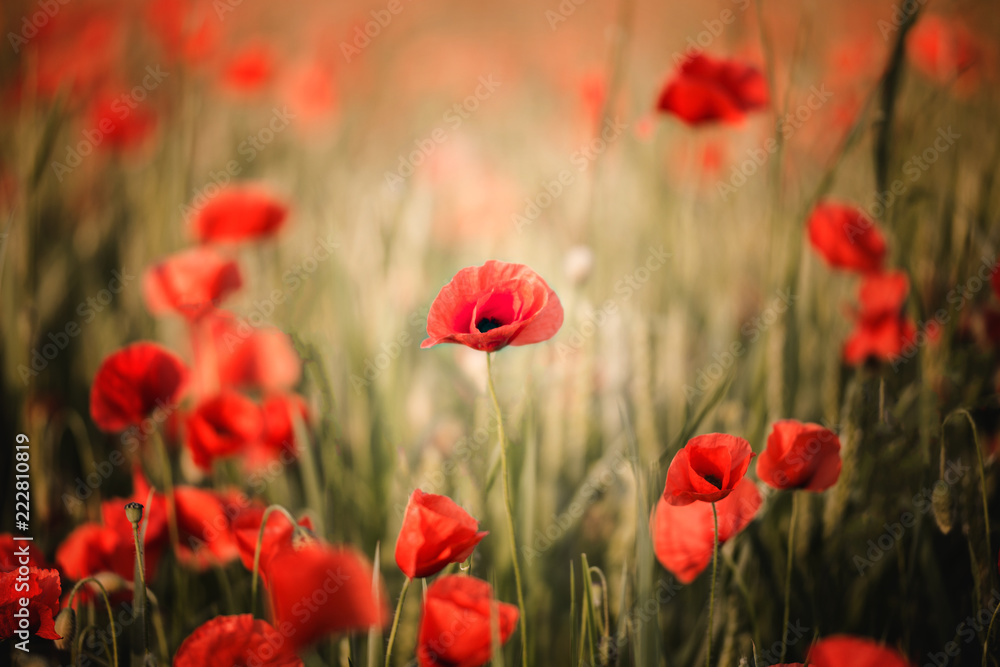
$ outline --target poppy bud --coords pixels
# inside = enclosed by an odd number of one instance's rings
[[[144,506],[142,504],[135,502],[130,502],[125,505],[125,514],[129,521],[134,525],[138,524],[142,518]]]
[[[953,498],[950,485],[943,480],[938,480],[934,485],[931,499],[934,518],[936,524],[943,534],[948,534],[951,530],[953,526]]]
[[[76,617],[75,610],[71,607],[65,607],[57,615],[54,622],[55,632],[60,635],[60,639],[55,640],[54,643],[57,649],[63,651],[68,651],[75,637],[76,627]]]
[[[113,594],[131,589],[131,584],[118,574],[110,571],[106,571],[93,574],[93,579],[103,586],[108,595],[113,595]],[[91,589],[98,590],[97,584],[92,584]]]

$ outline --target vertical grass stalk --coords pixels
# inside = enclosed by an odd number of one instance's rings
[[[408,576],[402,587],[393,620],[386,650],[385,667],[390,667],[390,661],[392,649],[394,642],[402,609],[403,603],[411,580]]]
[[[782,646],[779,663],[784,663],[787,651],[788,628],[790,613],[790,602],[791,580],[793,565],[793,553],[798,504],[797,499],[797,495],[793,491],[792,498],[792,508],[789,527],[787,553],[784,606],[782,631]]]
[[[719,538],[718,517],[716,503],[712,502],[714,530],[712,570],[712,574],[710,594],[710,602],[707,635],[707,644],[706,667],[711,667],[711,655],[714,618],[714,604],[717,573],[717,569],[719,546]]]

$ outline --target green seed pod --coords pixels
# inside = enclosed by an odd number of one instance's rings
[[[138,524],[142,517],[144,508],[142,504],[135,502],[131,502],[125,505],[125,511],[127,519],[133,524]]]

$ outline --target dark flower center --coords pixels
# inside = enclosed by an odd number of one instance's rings
[[[722,482],[719,478],[712,475],[707,475],[703,478],[712,485],[721,490]]]
[[[481,333],[485,333],[489,331],[503,326],[503,323],[496,319],[491,317],[487,317],[479,320],[476,325],[477,330]]]

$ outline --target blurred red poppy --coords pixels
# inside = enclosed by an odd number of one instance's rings
[[[907,36],[907,54],[914,67],[928,78],[942,84],[950,83],[957,77],[973,68],[981,58],[980,48],[971,32],[961,23],[936,15],[928,15],[921,18]]]
[[[282,391],[290,389],[299,382],[301,375],[301,361],[292,344],[288,335],[276,328],[269,327],[263,329],[235,330],[235,336],[230,332],[223,335],[221,340],[217,337],[216,352],[219,369],[219,379],[223,384],[235,387],[257,388],[267,391]]]
[[[133,425],[139,424],[157,409],[172,411],[183,392],[188,376],[188,369],[180,359],[164,348],[154,343],[138,342],[127,346],[111,354],[103,360],[93,380],[90,398],[90,410],[93,421],[102,430],[108,432],[119,432]]]
[[[231,91],[244,94],[256,93],[260,90],[271,80],[274,69],[274,59],[271,49],[263,44],[250,44],[234,54],[225,67],[222,76],[222,84]]]
[[[288,216],[288,207],[259,187],[248,185],[225,188],[206,202],[196,213],[191,223],[195,238],[200,242],[231,243],[261,239],[271,236],[280,230]]]
[[[427,589],[419,631],[417,653],[419,667],[479,667],[489,661],[492,655],[491,636],[491,614],[496,615],[501,645],[509,639],[518,621],[519,613],[517,606],[494,600],[492,588],[487,582],[468,576],[450,576],[439,578]]]
[[[866,276],[859,290],[860,307],[856,315],[855,329],[847,341],[843,351],[844,360],[850,364],[860,364],[872,359],[876,361],[892,361],[899,358],[903,351],[914,342],[916,335],[915,325],[902,313],[910,282],[902,272],[890,273],[877,273]]]
[[[994,292],[997,297],[1000,298],[1000,257],[999,259],[994,260],[991,277],[991,284]]]
[[[756,470],[760,480],[777,489],[805,489],[811,491],[822,491],[835,484],[839,476],[842,463],[839,455],[841,444],[836,434],[821,425],[790,420],[783,420],[775,423],[768,438],[766,447],[759,457]]]
[[[425,348],[442,343],[458,343],[481,351],[492,352],[509,345],[525,345],[549,340],[559,329],[563,321],[563,310],[558,297],[540,276],[525,265],[490,260],[482,266],[462,269],[438,294],[431,306],[427,323],[427,337],[420,346]]]
[[[425,493],[417,488],[410,497],[395,548],[395,558],[400,570],[410,578],[423,578],[438,573],[448,564],[461,562],[467,559],[477,545],[488,533],[478,531],[478,522],[448,497]]]
[[[881,269],[887,250],[884,238],[873,222],[860,210],[852,206],[837,203],[825,202],[816,206],[808,220],[808,232],[811,245],[827,262],[831,267],[864,272],[873,272]]]
[[[95,142],[99,150],[108,150],[125,151],[141,145],[154,131],[157,125],[157,118],[148,105],[132,107],[136,104],[126,92],[117,96],[103,95],[92,103],[86,120],[87,130],[101,138]]]
[[[247,468],[251,470],[258,469],[277,460],[288,464],[298,455],[293,422],[293,415],[297,415],[304,425],[308,424],[308,407],[304,399],[296,394],[268,396],[261,405],[262,425],[262,436],[248,451],[245,462]]]
[[[720,59],[701,53],[696,53],[688,56],[662,90],[657,101],[657,110],[664,113],[671,113],[690,125],[697,125],[716,122],[733,123],[742,121],[749,112],[765,108],[769,101],[769,96],[765,77],[757,68],[734,59]]]
[[[216,617],[201,625],[182,642],[174,657],[173,667],[203,667],[207,665],[253,665],[257,667],[300,667],[303,663],[281,633],[264,620],[256,619],[250,614]]]
[[[660,563],[682,583],[687,584],[694,580],[711,562],[714,545],[714,521],[711,506],[707,503],[695,503],[681,506],[673,505],[661,496],[651,520],[651,532],[655,554]],[[754,519],[762,501],[759,491],[752,481],[744,478],[736,486],[732,493],[715,504],[719,522],[719,540],[721,544],[738,534]]]
[[[854,667],[913,667],[912,663],[896,650],[881,645],[870,639],[845,636],[832,636],[819,641],[809,650],[808,663],[816,667],[840,667],[847,665]]]
[[[207,247],[196,247],[177,253],[146,269],[143,276],[143,292],[147,307],[153,315],[179,314],[190,320],[197,320],[210,311],[229,294],[242,286],[242,278],[237,264]]]
[[[186,424],[186,442],[195,464],[203,470],[210,470],[215,459],[237,454],[261,438],[263,423],[260,407],[250,399],[234,391],[226,389],[220,393],[200,403],[188,417]]]
[[[725,434],[714,433],[694,437],[675,455],[668,469],[663,498],[672,505],[685,505],[699,501],[716,502],[728,496],[744,476],[754,455],[749,444],[745,439]]]
[[[27,631],[45,639],[60,639],[54,628],[54,616],[58,613],[61,588],[59,573],[53,569],[39,569],[35,567],[27,567],[27,577],[18,571],[0,572],[0,641],[15,637],[15,631]],[[28,618],[21,619],[15,616],[23,607],[21,599],[28,599]],[[23,636],[18,635],[18,641],[23,640]],[[26,623],[21,625],[22,620]]]
[[[372,593],[373,569],[365,557],[350,548],[333,546],[313,541],[298,548],[288,545],[280,547],[270,560],[265,574],[276,627],[282,628],[295,649],[314,643],[327,635],[367,630],[374,626],[383,627],[388,619],[385,595]]]
[[[236,491],[213,491],[187,486],[180,486],[175,489],[175,500],[179,540],[177,557],[180,562],[200,570],[206,569],[214,565],[224,565],[238,558],[240,554],[232,524],[232,518],[238,515],[240,510],[254,506],[247,497]]]
[[[241,560],[247,570],[252,571],[254,558],[261,524],[265,508],[255,507],[243,510],[237,515],[232,524]],[[284,547],[291,545],[295,529],[286,517],[281,512],[273,512],[269,515],[260,552],[259,570],[263,576],[271,558]],[[314,526],[308,517],[302,517],[297,524],[312,531]]]

